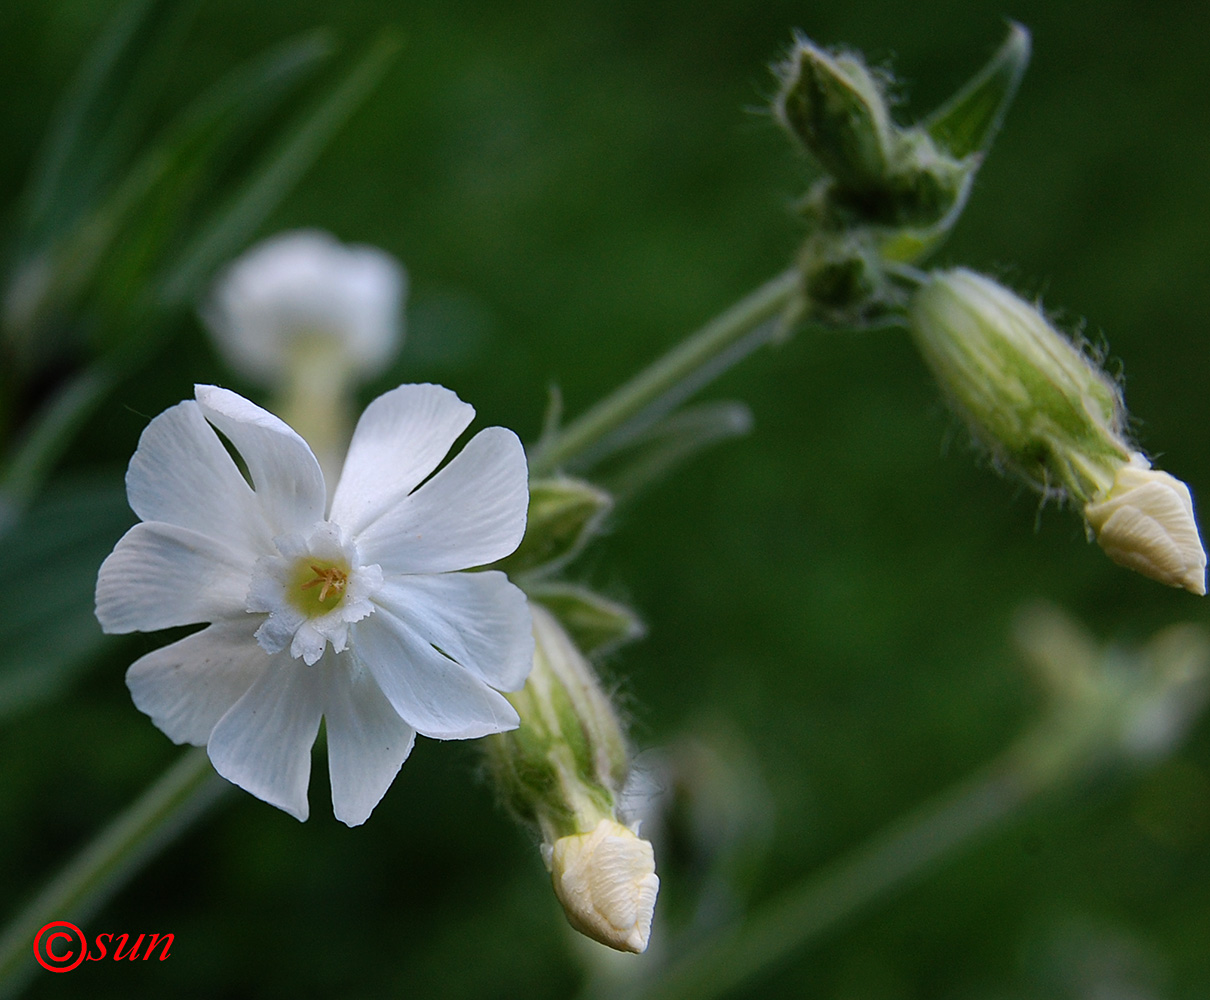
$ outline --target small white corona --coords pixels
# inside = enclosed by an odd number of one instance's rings
[[[1100,546],[1116,562],[1165,584],[1186,589],[1198,595],[1206,594],[1205,576],[1207,561],[1196,523],[1190,491],[1184,483],[1167,473],[1152,468],[1146,458],[1136,452],[1118,472],[1112,486],[1104,496],[1085,507],[1084,515]]]
[[[569,921],[576,930],[611,948],[638,954],[645,951],[648,945],[659,882],[656,874],[652,845],[629,828],[611,819],[602,819],[591,832],[558,838],[549,850],[548,862],[556,895],[562,904]]]
[[[321,354],[325,363],[362,378],[377,373],[394,357],[402,338],[402,305],[406,289],[406,272],[390,254],[372,246],[344,245],[328,233],[316,230],[297,230],[278,234],[256,245],[231,264],[219,278],[201,314],[229,365],[248,377],[269,384],[280,383],[302,354]]]

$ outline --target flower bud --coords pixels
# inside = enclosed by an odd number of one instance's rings
[[[895,134],[880,81],[855,54],[832,55],[800,36],[788,58],[778,69],[782,84],[773,106],[778,119],[843,187],[861,191],[879,185],[887,171]]]
[[[1169,586],[1181,587],[1198,595],[1205,595],[1206,560],[1194,514],[1191,494],[1187,486],[1169,474],[1152,468],[1144,457],[1136,452],[1118,472],[1111,488],[1103,497],[1085,507],[1084,516],[1097,541],[1112,560]]]
[[[544,839],[543,851],[556,893],[573,928],[615,949],[639,952],[646,948],[658,883],[650,844],[618,821],[617,803],[628,769],[629,757],[621,725],[589,662],[548,610],[531,601],[535,646],[534,665],[523,690],[506,695],[520,716],[519,728],[485,739],[497,787],[520,818],[537,825]]]
[[[1117,470],[1131,458],[1132,450],[1122,436],[1123,409],[1119,389],[1098,367],[1052,327],[1038,309],[990,279],[964,269],[935,273],[914,297],[910,309],[911,330],[919,349],[954,409],[965,418],[974,436],[989,448],[999,463],[1017,472],[1043,494],[1066,493],[1085,505],[1112,487]]]
[[[1171,476],[1150,468],[1150,463],[1127,443],[1122,430],[1124,410],[1119,389],[1098,367],[1049,324],[1039,310],[990,279],[963,269],[933,275],[914,297],[910,311],[911,330],[922,354],[952,404],[1000,464],[1016,472],[1046,496],[1070,497],[1081,505],[1088,524],[1102,548],[1116,562],[1166,584],[1205,594],[1205,559],[1187,486]]]
[[[498,567],[512,576],[528,572],[548,573],[564,565],[576,556],[599,530],[614,501],[609,494],[587,482],[566,477],[533,480],[530,484],[530,497],[526,532],[521,544],[514,553],[500,563]]]
[[[647,949],[659,883],[655,870],[652,845],[627,827],[611,819],[602,819],[592,831],[558,838],[548,852],[554,890],[574,929],[617,950],[641,953]]]

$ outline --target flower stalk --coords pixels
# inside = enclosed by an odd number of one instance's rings
[[[540,441],[530,457],[531,476],[548,476],[566,466],[573,466],[609,436],[623,428],[668,394],[676,391],[678,399],[713,378],[766,342],[776,339],[800,312],[801,276],[796,267],[773,278],[719,315],[567,426]]]

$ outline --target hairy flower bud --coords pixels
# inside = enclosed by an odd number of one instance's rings
[[[550,870],[554,889],[573,928],[615,949],[640,952],[646,948],[658,884],[651,845],[617,820],[617,803],[630,761],[620,723],[589,662],[548,610],[531,602],[535,648],[533,669],[523,690],[507,695],[521,719],[519,728],[487,742],[494,777],[506,800],[522,819],[537,825],[544,839],[543,854]]]
[[[1084,515],[1099,544],[1114,561],[1170,586],[1181,587],[1199,595],[1205,595],[1206,558],[1195,519],[1191,494],[1187,486],[1167,473],[1153,469],[1141,454],[1135,453],[1129,462],[1118,471],[1112,488],[1101,498],[1085,507]]]
[[[882,90],[882,81],[867,68],[859,56],[845,53],[833,55],[800,36],[786,61],[778,69],[783,83],[774,103],[774,112],[781,123],[843,186],[861,190],[880,184],[887,171],[895,131]]]
[[[1155,469],[1124,439],[1124,409],[1119,388],[1098,366],[1049,324],[1039,309],[988,278],[963,269],[934,274],[915,296],[910,309],[911,328],[919,349],[955,410],[965,418],[974,436],[988,447],[999,464],[1019,474],[1044,495],[1068,497],[1079,503],[1098,542],[1115,562],[1162,582],[1204,595],[1206,562],[1186,485]]]
[[[1016,472],[1042,493],[1062,492],[1085,504],[1110,488],[1117,471],[1133,454],[1122,433],[1123,406],[1117,385],[1053,327],[1037,308],[990,279],[964,269],[934,274],[913,298],[910,311],[911,329],[919,349],[954,409],[965,418],[974,436],[989,448],[1000,463]]]

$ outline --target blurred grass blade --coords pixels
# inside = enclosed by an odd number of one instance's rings
[[[100,294],[108,300],[108,313],[118,313],[108,326],[125,326],[131,291],[176,228],[212,171],[207,169],[226,143],[277,104],[330,53],[330,45],[325,34],[315,31],[276,48],[232,73],[206,91],[172,122],[161,137],[130,167],[108,196],[49,251],[49,257],[40,264],[48,275],[38,303],[25,304],[20,327],[36,330],[46,311],[67,309],[92,283],[100,282]]]
[[[27,229],[36,231],[58,198],[67,168],[83,141],[88,127],[93,121],[102,94],[109,85],[117,66],[148,17],[157,0],[131,0],[121,6],[91,50],[80,71],[53,114],[44,146],[32,172],[31,192],[27,212]]]
[[[65,382],[33,417],[29,430],[0,474],[0,541],[13,528],[34,496],[38,493],[54,465],[89,414],[116,382],[114,370],[107,366],[95,364]]]
[[[279,146],[253,174],[231,201],[190,243],[167,273],[160,287],[158,301],[160,305],[179,305],[191,301],[217,266],[240,249],[309,166],[313,163],[326,144],[374,89],[399,49],[400,43],[393,31],[380,36],[335,89],[285,137]]]
[[[23,244],[23,255],[35,254],[41,244],[51,241],[88,209],[95,192],[106,185],[107,176],[124,161],[139,140],[149,114],[166,93],[165,81],[178,54],[199,1],[131,0],[122,5],[90,52],[80,72],[62,100],[48,129],[46,146],[32,173]]]
[[[0,579],[21,581],[21,601],[9,604],[0,620],[0,647],[6,651],[0,662],[0,721],[54,697],[86,664],[87,659],[106,641],[93,614],[95,580],[98,567],[120,536],[136,520],[127,505],[123,483],[111,474],[101,478],[92,478],[50,491],[19,523],[4,534],[0,552]]]
[[[944,146],[957,158],[986,151],[990,146],[1016,93],[1030,58],[1031,45],[1030,34],[1022,25],[1010,21],[1008,37],[999,50],[981,70],[944,104],[933,112],[923,123],[930,136]]]
[[[711,446],[749,433],[753,425],[753,416],[746,404],[732,401],[696,405],[682,410],[656,423],[635,440],[595,477],[619,503],[631,498],[640,491]]]
[[[164,139],[151,149],[129,173],[128,182],[112,197],[108,212],[99,212],[88,250],[90,271],[100,279],[101,308],[112,319],[108,325],[111,338],[122,336],[122,328],[130,326],[130,287],[153,267],[166,244],[175,236],[180,237],[181,224],[216,168],[216,161],[233,140],[276,107],[331,54],[331,44],[326,32],[316,31],[275,48],[232,73],[212,87],[170,126]]]

